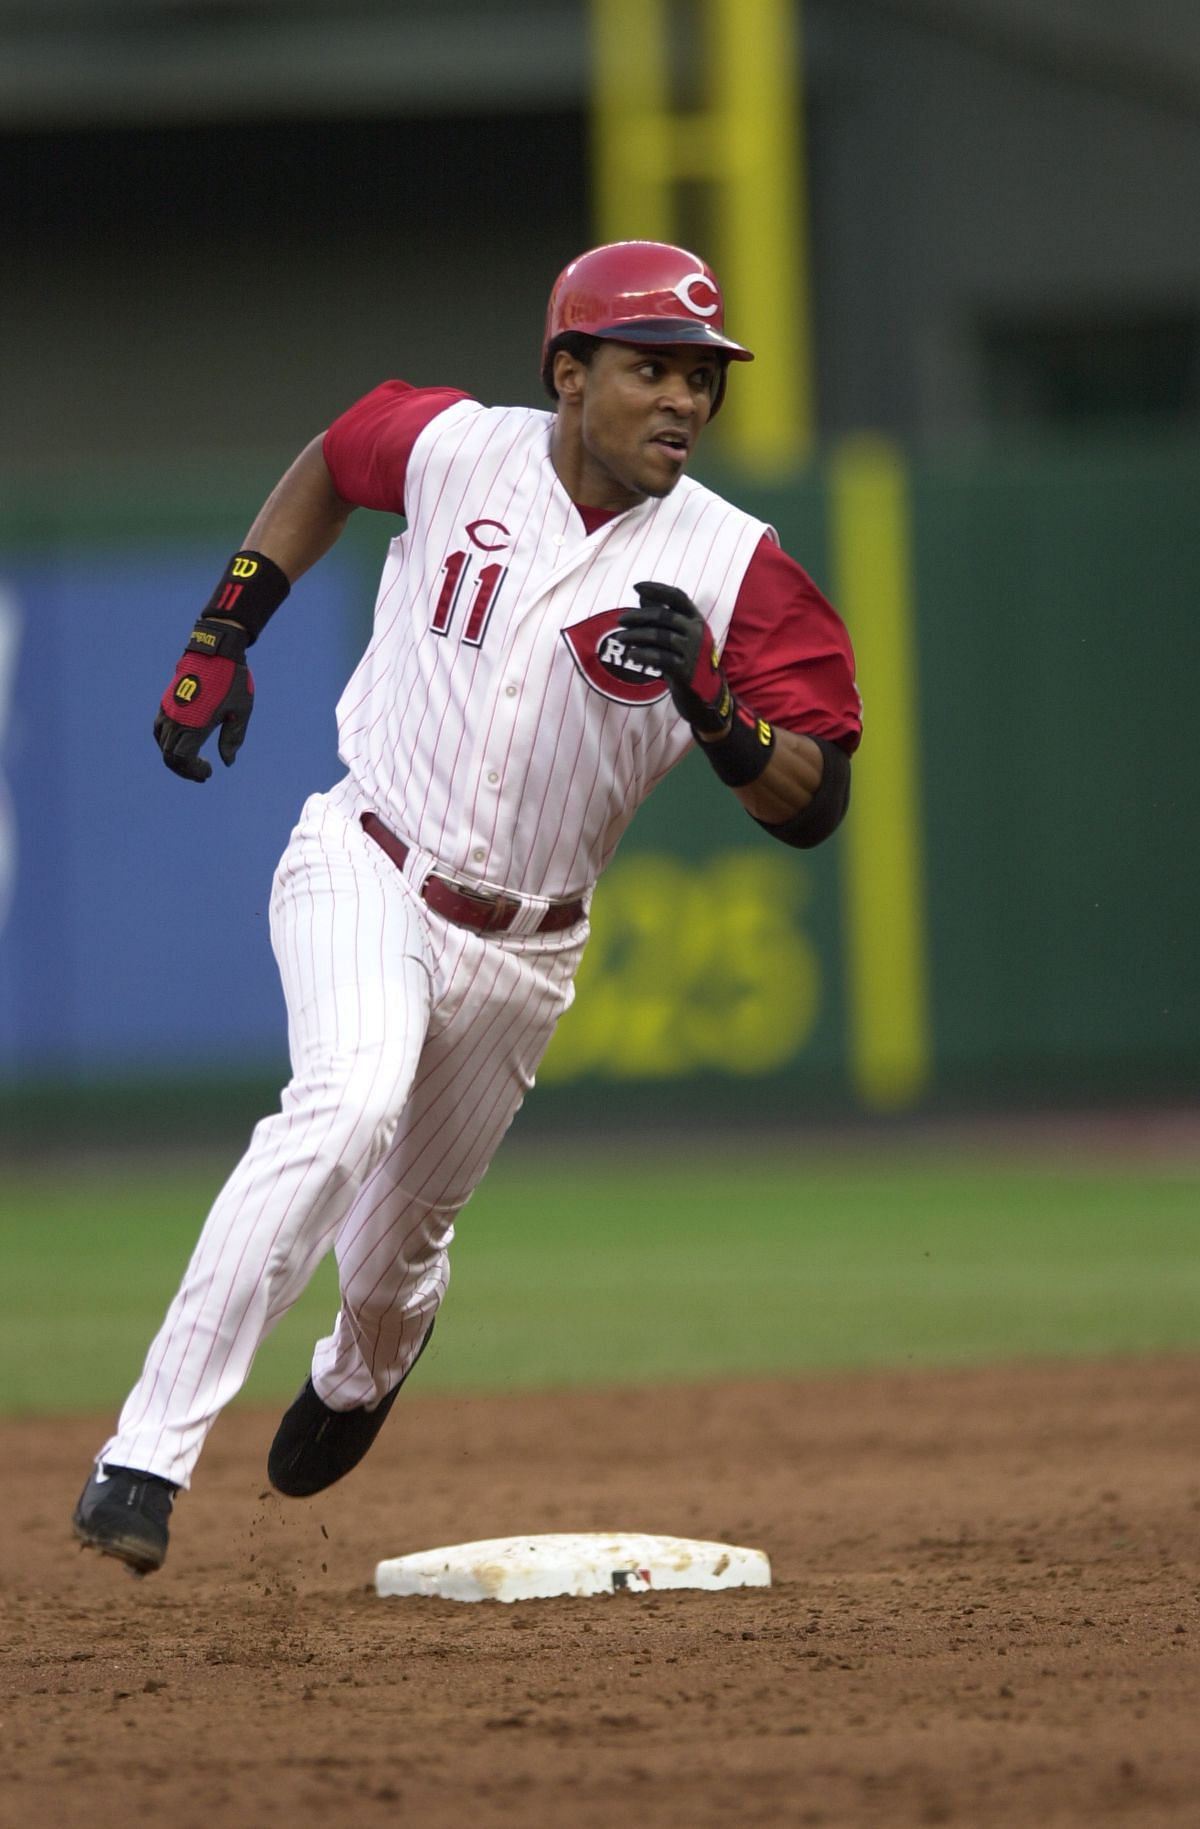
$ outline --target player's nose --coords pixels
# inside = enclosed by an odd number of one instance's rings
[[[664,379],[660,393],[659,401],[662,408],[683,417],[691,417],[696,411],[696,398],[688,378],[681,374],[669,374]]]

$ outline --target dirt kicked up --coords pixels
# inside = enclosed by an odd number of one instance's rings
[[[276,1416],[234,1408],[218,1422],[190,1492],[179,1498],[167,1567],[143,1582],[72,1543],[68,1516],[108,1416],[7,1423],[0,1584],[0,1825],[100,1829],[135,1823],[190,1829],[418,1824],[424,1829],[707,1829],[711,1825],[966,1825],[966,1829],[1175,1828],[1200,1820],[1200,1356],[1173,1359],[467,1400],[415,1396],[398,1407],[365,1465],[317,1501],[287,1502],[267,1493],[263,1462]],[[768,1550],[772,1589],[476,1605],[376,1597],[374,1563],[406,1551],[510,1533],[611,1527],[726,1540]]]

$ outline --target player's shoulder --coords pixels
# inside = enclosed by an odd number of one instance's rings
[[[773,527],[714,489],[691,476],[683,475],[666,501],[676,502],[687,509],[689,520],[697,521],[703,518],[723,519],[729,525],[739,525],[747,532],[756,530],[759,536],[778,545],[778,537]]]
[[[468,431],[476,437],[485,440],[495,437],[506,437],[517,444],[523,437],[544,440],[554,415],[540,409],[517,405],[487,405],[471,395],[459,393],[436,418],[447,433]]]
[[[486,419],[491,422],[503,422],[513,425],[528,423],[543,429],[553,420],[554,415],[546,410],[517,404],[488,404],[469,392],[457,387],[417,386],[403,381],[391,385],[431,400],[439,396],[445,399],[449,411],[452,407],[463,414]]]

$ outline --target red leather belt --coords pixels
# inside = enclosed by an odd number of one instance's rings
[[[523,906],[521,898],[502,894],[495,895],[468,890],[443,877],[431,873],[425,880],[420,892],[427,905],[450,922],[483,933],[507,931]],[[399,869],[403,869],[410,848],[394,834],[371,811],[360,814],[361,827]],[[584,917],[585,905],[581,897],[553,903],[545,909],[534,931],[540,933],[559,931],[574,925]]]

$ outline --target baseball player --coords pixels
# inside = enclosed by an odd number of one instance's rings
[[[555,408],[486,407],[459,389],[384,381],[303,450],[267,500],[196,623],[154,724],[164,762],[185,780],[207,780],[206,739],[231,766],[245,735],[255,692],[245,656],[297,579],[331,547],[358,506],[404,517],[383,569],[370,642],[336,707],[344,779],[306,801],[273,880],[270,929],[287,1003],[292,1078],[212,1206],[185,1277],[73,1514],[78,1539],[144,1574],[163,1564],[174,1495],[187,1484],[213,1420],[246,1381],[257,1347],[332,1248],[339,1268],[340,1310],[269,1450],[268,1478],[286,1496],[313,1495],[348,1473],[366,1453],[427,1342],[446,1288],[453,1227],[519,1108],[572,994],[594,886],[640,802],[692,746],[774,841],[806,848],[828,837],[844,815],[861,719],[850,644],[838,616],[769,528],[685,474],[700,434],[722,404],[731,364],[753,358],[725,332],[722,294],[711,267],[684,248],[628,241],[585,252],[560,274],[549,299],[541,373]]]

